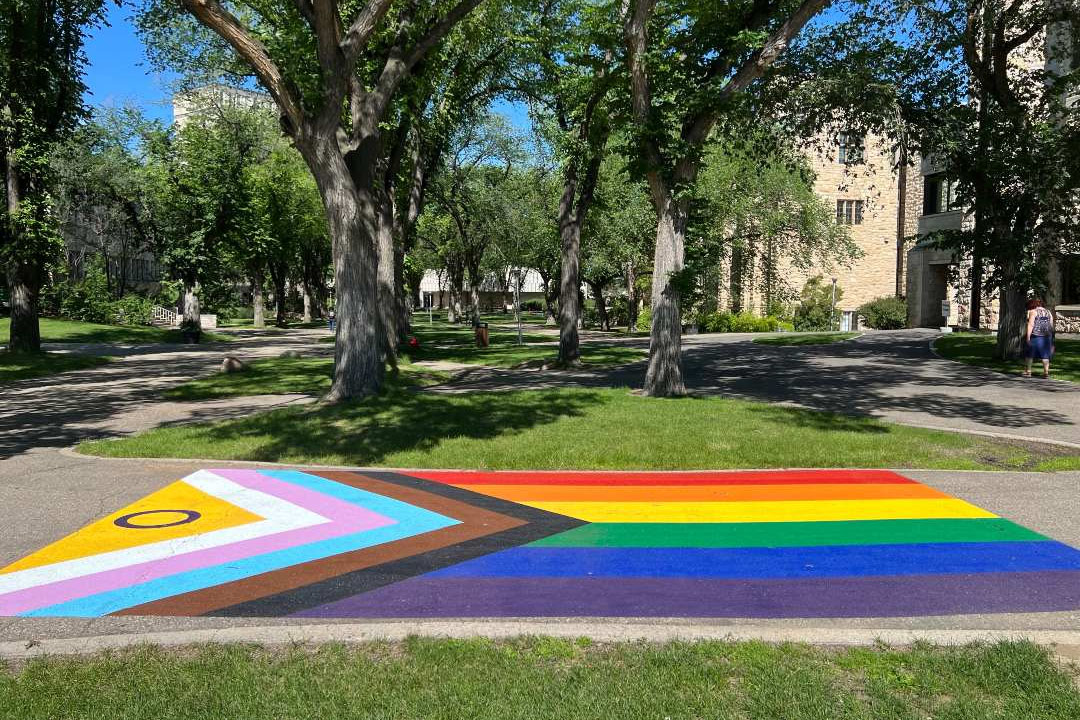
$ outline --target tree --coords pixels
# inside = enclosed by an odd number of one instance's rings
[[[962,0],[902,2],[883,0],[868,5],[830,37],[809,44],[801,54],[802,73],[820,78],[810,85],[832,100],[818,105],[848,105],[861,120],[874,122],[870,115],[898,118],[883,125],[897,143],[896,127],[913,130],[904,140],[945,169],[945,185],[971,221],[960,229],[936,233],[936,243],[971,257],[972,311],[976,313],[987,290],[998,290],[1000,307],[996,356],[1007,359],[1019,356],[1026,294],[1046,283],[1046,267],[1053,257],[1080,247],[1077,225],[1080,220],[1080,121],[1074,103],[1080,80],[1074,49],[1080,45],[1080,6],[1055,0]],[[844,97],[844,88],[854,87],[874,98],[870,103]]]
[[[792,39],[830,0],[768,0],[734,3],[718,3],[701,0],[624,0],[623,31],[629,75],[629,97],[641,170],[646,178],[658,217],[652,292],[652,321],[649,364],[644,387],[646,394],[661,396],[684,394],[680,350],[681,340],[680,287],[684,282],[684,248],[689,209],[689,191],[697,178],[703,146],[717,121],[739,103],[740,97],[776,62]]]
[[[589,5],[569,0],[541,4],[532,41],[527,47],[526,70],[534,79],[526,91],[541,104],[556,130],[551,132],[553,144],[562,159],[558,222],[560,246],[559,297],[560,363],[569,366],[580,364],[578,325],[580,319],[581,237],[589,209],[594,199],[598,175],[610,132],[612,109],[609,96],[618,79],[616,50],[619,46],[613,5],[609,3]]]
[[[222,40],[247,65],[276,102],[281,114],[281,125],[307,163],[317,183],[325,207],[333,246],[338,321],[333,383],[326,399],[332,401],[368,396],[380,389],[384,368],[385,343],[381,340],[378,307],[378,226],[381,201],[377,178],[382,147],[381,130],[404,84],[457,23],[483,0],[455,0],[418,4],[377,0],[344,7],[329,0],[299,0],[273,3],[235,2],[227,6],[216,0],[180,0],[183,7]],[[169,0],[152,0],[151,25],[156,18],[165,27],[175,20]],[[193,52],[204,57],[220,51],[220,42],[205,43]]]
[[[197,326],[200,322],[199,285],[222,277],[229,270],[219,257],[238,244],[237,235],[245,232],[244,222],[248,217],[250,184],[247,180],[248,167],[265,158],[268,151],[265,121],[256,112],[233,110],[215,116],[198,117],[176,132],[158,131],[148,138],[148,182],[154,202],[154,213],[158,227],[156,249],[159,258],[173,276],[183,283],[183,320]]]
[[[743,295],[756,283],[764,310],[793,298],[797,291],[784,278],[792,268],[806,272],[813,267],[848,261],[860,254],[845,225],[836,223],[834,211],[814,192],[812,169],[803,154],[788,142],[764,129],[749,134],[740,130],[734,138],[719,132],[707,148],[688,224],[698,262],[697,273],[710,279],[705,305],[711,306],[726,279],[731,312],[741,312]],[[727,259],[728,277],[723,279],[715,269],[720,258]]]
[[[82,73],[86,62],[83,46],[85,32],[103,21],[105,0],[8,0],[0,19],[0,152],[5,198],[0,226],[0,263],[5,265],[11,305],[9,350],[17,352],[38,351],[41,345],[37,303],[48,265],[56,259],[62,245],[48,198],[53,181],[49,160],[51,149],[70,134],[84,113]]]
[[[313,179],[302,159],[294,150],[278,141],[264,160],[248,168],[249,198],[249,221],[236,238],[239,244],[254,243],[255,252],[249,254],[248,267],[266,267],[272,280],[276,304],[276,325],[284,326],[286,319],[286,305],[287,283],[290,278],[302,286],[305,322],[312,321],[313,303],[317,305],[324,299],[325,274],[328,263],[329,237],[319,195]]]
[[[603,293],[605,288],[619,280],[624,284],[627,295],[628,332],[633,332],[636,325],[640,300],[637,288],[639,277],[648,275],[651,260],[656,218],[644,182],[629,175],[626,156],[609,154],[600,166],[595,206],[590,214],[583,233],[583,278],[593,292],[601,324],[609,329],[610,325]]]
[[[147,189],[142,140],[154,127],[136,108],[117,109],[100,109],[91,121],[83,125],[52,154],[51,166],[56,178],[55,207],[58,218],[67,228],[67,232],[80,235],[82,241],[103,259],[104,276],[109,294],[116,298],[123,296],[128,288],[130,261],[154,244],[155,228]],[[76,275],[82,274],[85,258],[68,254],[69,271]]]

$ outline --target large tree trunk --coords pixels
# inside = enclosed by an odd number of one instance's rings
[[[308,283],[306,281],[301,285],[303,305],[303,323],[310,323],[313,321],[312,304],[312,295],[309,289]]]
[[[331,234],[336,298],[336,331],[334,379],[325,400],[329,402],[357,399],[377,393],[384,375],[377,309],[376,201],[369,187],[357,187],[332,137],[304,148],[325,205]]]
[[[183,282],[183,321],[185,325],[197,328],[201,327],[201,309],[198,294],[198,283],[195,279],[186,278]]]
[[[39,269],[25,263],[15,263],[9,271],[9,282],[11,309],[8,348],[10,352],[39,352],[41,347],[39,316],[39,294],[42,274]]]
[[[272,273],[272,279],[274,287],[275,305],[275,322],[278,327],[286,327],[286,280],[283,270],[276,273]]]
[[[1025,305],[1027,293],[1026,288],[1018,282],[1019,269],[1014,261],[1010,261],[1003,269],[1001,286],[999,294],[1000,302],[999,320],[994,357],[1001,360],[1016,360],[1022,356],[1022,339],[1026,331],[1026,309]]]
[[[13,352],[40,352],[39,294],[43,275],[41,266],[32,260],[28,261],[14,260],[8,270],[11,310],[8,349]],[[8,151],[4,155],[6,195],[5,199],[9,225],[7,229],[8,241],[19,244],[18,231],[10,219],[19,211],[22,198],[22,185],[15,161]]]
[[[605,298],[603,294],[603,286],[597,283],[592,283],[590,286],[593,292],[595,305],[597,312],[600,329],[605,330],[610,330],[610,321],[607,311]]]
[[[580,343],[578,324],[581,313],[580,299],[580,248],[581,226],[579,219],[573,216],[573,203],[576,190],[576,179],[568,178],[564,185],[564,190],[560,203],[561,272],[560,277],[559,308],[560,341],[559,348],[559,360],[562,365],[571,366],[580,364]]]
[[[381,202],[378,211],[377,243],[378,247],[378,312],[384,353],[386,360],[396,367],[397,345],[398,341],[397,320],[395,253],[395,246],[393,229],[394,203],[392,196],[381,192]]]
[[[252,277],[253,315],[253,326],[256,328],[265,328],[265,301],[262,272],[257,272]]]
[[[652,289],[652,321],[650,337],[650,354],[644,389],[646,395],[663,397],[685,395],[681,364],[681,319],[677,279],[683,268],[686,213],[680,203],[665,193],[664,202],[658,204],[658,220]]]

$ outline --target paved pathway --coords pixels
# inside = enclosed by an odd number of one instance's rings
[[[106,367],[6,385],[0,398],[0,507],[8,532],[0,533],[0,566],[17,559],[198,469],[202,465],[185,461],[93,459],[62,453],[58,449],[83,439],[134,431],[163,423],[244,414],[291,398],[246,398],[208,403],[160,403],[156,393],[193,375],[215,371],[225,351],[247,357],[274,356],[289,348],[309,353],[330,353],[330,346],[316,342],[324,332],[312,331],[281,336],[252,337],[231,345],[183,347],[80,348],[124,357]],[[1080,442],[1080,396],[1075,385],[1020,380],[934,358],[926,347],[932,333],[913,332],[868,335],[849,343],[811,348],[770,347],[743,342],[747,337],[698,336],[685,339],[687,384],[696,391],[802,404],[809,407],[870,414],[904,422]],[[1037,474],[1021,473],[905,472],[909,476],[1074,546],[1080,546],[1080,473]],[[1002,629],[1080,631],[1080,612],[1058,612],[952,615],[909,618],[868,618],[754,621],[755,626],[778,630],[837,631],[896,629],[997,631]],[[239,626],[266,621],[244,619],[135,617],[90,619],[0,619],[0,640]],[[641,363],[602,373],[473,370],[437,392],[567,385],[596,386],[640,385],[645,366]],[[728,618],[726,627],[745,626],[746,621]],[[606,627],[643,627],[616,620]],[[433,632],[445,631],[446,623],[430,625]]]
[[[703,335],[684,338],[684,370],[687,387],[694,392],[794,404],[815,409],[874,416],[902,423],[946,429],[1005,434],[1022,438],[1080,444],[1080,384],[1019,378],[935,357],[928,347],[936,332],[913,330],[866,334],[850,341],[819,346],[771,346],[747,342],[748,336]],[[604,371],[527,371],[480,369],[434,390],[442,392],[527,389],[566,386],[589,387],[641,387],[646,365],[644,361],[623,367]]]
[[[117,356],[117,360],[103,367],[65,373],[3,385],[0,394],[0,474],[4,473],[3,459],[37,448],[70,446],[84,440],[126,434],[168,423],[219,419],[242,415],[268,407],[307,399],[303,396],[261,396],[192,403],[165,402],[160,396],[160,391],[195,377],[218,371],[226,353],[246,359],[276,356],[287,350],[297,350],[307,355],[331,355],[333,346],[317,341],[328,333],[318,330],[299,330],[284,334],[238,334],[236,342],[199,345],[78,345],[65,343],[47,344],[47,349]]]

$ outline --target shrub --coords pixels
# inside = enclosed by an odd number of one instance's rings
[[[645,332],[651,330],[651,306],[645,306],[640,308],[635,329],[640,332]]]
[[[521,304],[521,310],[525,312],[543,312],[544,308],[543,301],[535,299],[523,301]]]
[[[617,296],[612,298],[608,305],[608,315],[612,326],[625,326],[628,322],[629,306],[628,299],[624,296]]]
[[[699,330],[706,332],[736,332],[740,333],[757,332],[773,332],[793,329],[791,324],[778,317],[770,315],[762,317],[746,312],[735,314],[728,312],[711,312],[700,317],[698,323]]]
[[[868,327],[881,330],[904,329],[907,325],[907,308],[905,300],[892,296],[879,297],[866,303],[858,308],[857,312]]]
[[[121,325],[147,325],[151,324],[153,312],[153,302],[147,298],[134,294],[129,294],[111,304],[111,312],[112,322]]]
[[[800,305],[796,308],[794,318],[794,329],[801,331],[825,331],[834,330],[839,327],[839,312],[834,309],[831,284],[825,282],[823,276],[819,275],[808,280],[802,289]],[[835,302],[839,302],[843,293],[838,285],[836,289]]]

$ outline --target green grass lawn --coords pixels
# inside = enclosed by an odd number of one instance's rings
[[[42,342],[73,343],[111,343],[134,344],[167,343],[182,343],[180,330],[149,326],[119,326],[91,323],[55,318],[40,318],[40,325]],[[6,343],[9,335],[10,325],[10,318],[0,318],[0,342]],[[202,342],[229,341],[227,336],[205,330],[202,334]]]
[[[0,385],[24,379],[51,375],[67,371],[97,367],[109,362],[110,358],[106,357],[69,353],[11,353],[0,350]]]
[[[286,394],[295,393],[319,395],[325,394],[330,388],[333,369],[333,358],[275,358],[251,362],[247,370],[237,373],[219,373],[190,381],[164,391],[166,399],[189,401],[266,394]],[[387,380],[396,386],[414,386],[438,383],[448,378],[447,374],[429,370],[404,362],[399,365],[400,375],[395,381],[389,374]]]
[[[861,333],[853,332],[826,332],[822,333],[788,334],[756,338],[752,341],[759,344],[779,346],[796,346],[829,344],[846,340],[856,337]]]
[[[503,641],[412,638],[403,642],[273,650],[240,646],[206,646],[170,652],[148,647],[89,658],[35,660],[0,674],[0,719],[21,720],[124,718],[128,720],[216,719],[245,720],[328,720],[392,718],[396,720],[532,720],[537,718],[687,720],[698,718],[760,720],[1061,720],[1080,717],[1076,667],[1059,667],[1045,649],[1017,642],[951,647],[821,649],[797,644],[771,645],[758,642],[644,643],[596,644],[585,640],[525,638]]]
[[[404,345],[400,348],[401,355],[409,361],[439,361],[507,368],[524,365],[531,366],[556,362],[558,351],[553,343],[558,341],[558,335],[524,332],[522,338],[525,345],[517,345],[517,330],[489,328],[489,347],[476,347],[474,329],[469,325],[451,324],[439,321],[429,324],[425,321],[418,321],[414,315],[411,335],[417,339],[419,346],[414,348]],[[645,358],[647,353],[639,349],[600,343],[581,343],[581,360],[584,365],[595,367],[617,365],[633,362]],[[325,342],[334,342],[332,337]]]
[[[996,342],[994,334],[974,333],[950,333],[942,336],[936,340],[934,346],[937,352],[944,357],[968,364],[981,366],[1012,375],[1020,375],[1023,369],[1022,361],[1005,362],[993,359],[992,355]],[[1058,338],[1055,343],[1056,353],[1051,362],[1051,376],[1057,379],[1080,382],[1080,339],[1070,339]],[[1032,374],[1041,375],[1042,370],[1039,361],[1034,361]]]
[[[838,467],[953,468],[961,469],[1035,467],[1042,461],[1062,462],[1063,451],[1030,449],[987,438],[887,424],[880,421],[718,397],[658,399],[636,396],[623,389],[585,390],[541,390],[447,394],[390,388],[381,396],[357,403],[287,408],[214,423],[162,427],[126,438],[82,443],[81,452],[116,457],[189,457],[321,464],[400,467],[520,469],[668,469]]]

